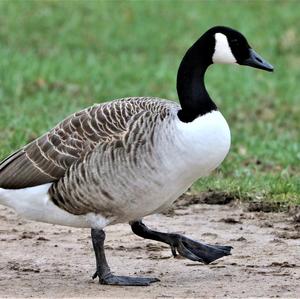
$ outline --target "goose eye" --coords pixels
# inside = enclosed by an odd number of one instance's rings
[[[238,39],[232,39],[231,42],[232,45],[237,46],[239,45],[239,43]]]

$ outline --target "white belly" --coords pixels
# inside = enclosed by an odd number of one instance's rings
[[[166,201],[156,210],[160,211],[166,208],[191,186],[193,182],[200,178],[208,175],[221,164],[228,153],[231,139],[228,125],[222,114],[218,111],[214,111],[203,116],[199,117],[192,122],[188,123],[184,123],[178,120],[177,123],[177,136],[174,140],[174,145],[170,147],[165,157],[167,168],[166,174],[161,177],[166,179],[164,192]]]
[[[111,222],[100,215],[95,215],[93,212],[86,215],[74,215],[67,212],[54,205],[50,199],[48,194],[48,190],[52,184],[45,184],[39,186],[20,189],[13,190],[0,188],[0,203],[13,209],[21,216],[27,219],[42,222],[67,226],[85,228],[96,227],[101,229]]]

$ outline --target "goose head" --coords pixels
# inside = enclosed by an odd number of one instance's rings
[[[211,44],[212,52],[211,63],[230,64],[237,64],[241,65],[248,66],[272,72],[273,70],[273,66],[265,60],[258,54],[257,54],[249,44],[246,38],[239,32],[233,29],[226,27],[222,26],[218,26],[212,28],[205,33],[204,37],[208,39],[209,43]]]
[[[208,67],[213,64],[231,64],[247,66],[271,72],[273,71],[273,66],[256,53],[250,45],[245,37],[239,32],[230,28],[222,26],[217,26],[211,28],[202,35],[188,50],[185,54],[179,66],[177,77],[177,90],[180,103],[182,108],[178,113],[179,119],[184,122],[190,122],[200,116],[217,109],[217,107],[210,97],[205,87],[204,80],[205,73]]]

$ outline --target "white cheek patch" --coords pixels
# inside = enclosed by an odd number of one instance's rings
[[[215,36],[215,42],[216,40],[215,46],[215,50],[213,55],[212,58],[213,63],[217,63],[228,64],[235,63],[237,62],[232,52],[228,43],[227,37],[224,34],[220,33],[216,33]]]

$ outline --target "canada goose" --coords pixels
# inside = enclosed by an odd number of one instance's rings
[[[104,248],[105,234],[103,230],[107,225],[124,222],[130,223],[134,233],[144,238],[155,240],[169,244],[174,255],[178,253],[182,256],[194,261],[209,263],[223,256],[230,255],[231,246],[209,245],[195,241],[178,234],[164,233],[151,230],[142,223],[142,217],[164,210],[198,178],[208,174],[220,164],[228,153],[230,145],[230,132],[226,121],[208,94],[204,84],[204,73],[211,64],[218,63],[246,65],[272,72],[274,68],[259,56],[250,46],[242,34],[230,28],[218,26],[210,29],[199,38],[185,54],[179,68],[177,78],[177,88],[180,104],[157,98],[144,97],[126,98],[95,105],[68,117],[44,135],[24,147],[4,160],[0,165],[0,203],[10,207],[26,218],[38,221],[76,227],[91,228],[92,240],[96,258],[96,272],[93,277],[99,277],[100,284],[123,285],[146,285],[159,280],[155,278],[116,276],[112,274],[105,257]]]

